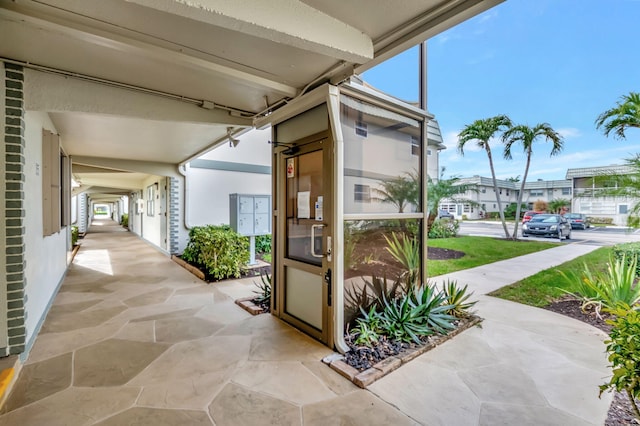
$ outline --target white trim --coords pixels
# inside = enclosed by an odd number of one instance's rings
[[[340,105],[340,93],[337,87],[329,86],[327,98],[327,106],[329,118],[329,126],[333,134],[334,145],[333,166],[334,170],[333,177],[333,204],[334,208],[333,229],[334,270],[333,275],[334,286],[333,299],[333,342],[336,349],[342,354],[350,350],[344,339],[344,264],[343,260],[344,254],[343,245],[344,241],[344,141],[341,124]]]

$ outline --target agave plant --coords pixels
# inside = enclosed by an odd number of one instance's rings
[[[420,247],[418,241],[418,239],[410,237],[404,234],[400,234],[400,239],[396,233],[392,233],[391,238],[385,237],[388,245],[387,250],[406,270],[409,275],[413,277],[417,277],[420,265]]]
[[[582,309],[586,310],[587,306],[594,306],[597,316],[603,307],[609,309],[614,309],[620,302],[632,306],[640,304],[640,286],[636,281],[637,256],[633,256],[630,260],[623,256],[617,259],[610,257],[606,273],[592,273],[585,263],[583,275],[579,277],[575,274],[561,274],[565,279],[571,283],[573,292],[565,291],[583,300]]]
[[[437,291],[434,285],[426,285],[418,288],[408,296],[412,305],[421,308],[427,326],[434,331],[441,334],[446,334],[455,327],[452,323],[457,319],[449,313],[455,306],[447,303],[447,297],[445,293]]]
[[[466,317],[471,313],[471,309],[478,301],[468,301],[473,292],[467,294],[468,286],[459,287],[456,280],[447,280],[442,286],[447,305],[451,305],[452,307],[447,313],[459,318]]]
[[[259,303],[264,303],[268,302],[271,298],[272,290],[272,278],[270,274],[266,273],[261,273],[260,278],[260,282],[254,282],[254,285],[259,289],[253,291],[257,296],[253,299]]]
[[[381,315],[381,329],[389,336],[402,341],[413,341],[419,345],[421,342],[419,336],[425,336],[433,334],[433,330],[427,325],[427,320],[422,306],[416,306],[412,303],[408,294],[402,297],[391,301],[384,299],[384,309]]]
[[[574,297],[582,302],[581,308],[584,313],[591,306],[593,306],[597,316],[600,317],[602,302],[598,292],[595,287],[599,281],[592,273],[586,263],[583,263],[583,273],[580,275],[572,271],[562,272],[564,271],[558,271],[560,274],[569,285],[569,290],[560,288],[560,290]]]

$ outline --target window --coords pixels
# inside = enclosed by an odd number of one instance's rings
[[[411,154],[415,156],[420,156],[421,152],[421,148],[419,139],[415,136],[411,135],[410,138],[411,150]]]
[[[486,193],[486,188],[482,188],[481,191],[481,193]]]
[[[369,203],[370,201],[370,186],[368,185],[356,184],[354,186],[354,201],[359,202],[365,203]]]
[[[430,149],[427,150],[427,155],[430,156],[432,155],[432,150]]]
[[[358,120],[355,123],[355,131],[356,135],[363,137],[367,137],[367,132],[368,134],[367,127],[368,127],[366,123],[362,121]]]
[[[155,184],[154,184],[147,186],[147,216],[154,216],[155,188]]]
[[[627,214],[628,212],[628,206],[623,204],[622,204],[618,206],[619,214]]]
[[[529,191],[531,196],[542,196],[544,195],[544,191],[541,189],[532,189]]]
[[[566,188],[562,188],[562,195],[571,195],[571,188],[567,187]]]

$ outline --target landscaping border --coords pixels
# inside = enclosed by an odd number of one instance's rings
[[[267,312],[263,308],[257,305],[253,302],[254,296],[250,296],[248,297],[242,298],[235,300],[235,303],[246,311],[255,316]]]
[[[461,319],[458,327],[450,332],[446,335],[436,335],[431,337],[428,343],[419,347],[406,349],[397,355],[389,357],[379,362],[372,367],[364,371],[360,371],[346,363],[343,356],[339,354],[334,354],[324,358],[322,361],[344,377],[348,379],[361,388],[364,388],[410,361],[441,344],[451,339],[463,331],[481,323],[483,319],[477,315],[473,315],[468,318]]]
[[[179,257],[175,255],[171,255],[171,259],[178,264],[201,280],[206,282],[204,272],[203,272],[194,266],[185,261]]]

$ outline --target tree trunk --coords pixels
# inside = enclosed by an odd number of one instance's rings
[[[520,222],[520,214],[523,195],[531,159],[531,149],[527,153],[527,159],[524,173],[523,178],[521,184],[520,191],[518,195],[517,200],[516,215],[513,235],[513,239],[516,240],[518,237],[518,226]]]
[[[498,206],[499,210],[499,214],[503,227],[505,234],[505,238],[509,239],[511,238],[506,223],[503,210],[495,173],[489,142],[487,141],[485,144],[485,149],[487,153],[489,160],[490,168],[492,176],[493,184]]]

